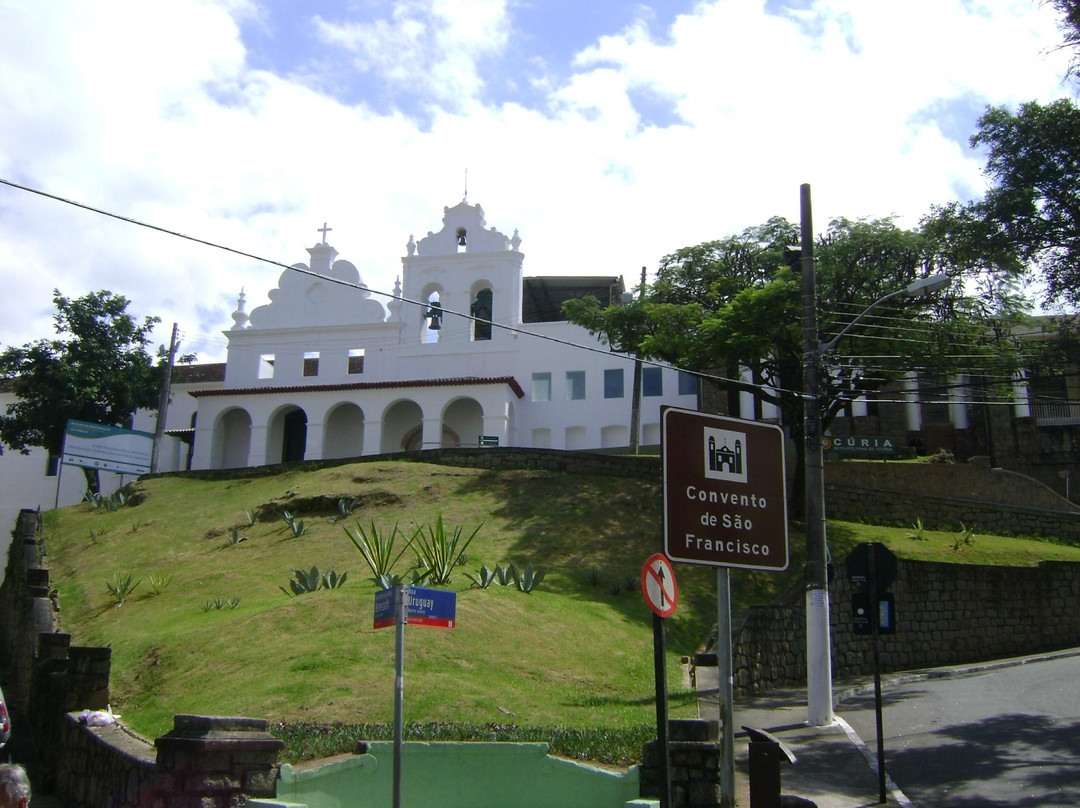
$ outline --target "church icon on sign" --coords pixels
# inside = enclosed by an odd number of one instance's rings
[[[723,480],[743,483],[747,482],[747,459],[746,450],[747,442],[745,433],[717,429],[705,428],[703,432],[704,454],[704,474],[707,479]]]

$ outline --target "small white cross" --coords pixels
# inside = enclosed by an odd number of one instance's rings
[[[332,231],[327,225],[325,221],[322,228],[316,230],[322,234],[322,244],[326,246],[326,233]]]

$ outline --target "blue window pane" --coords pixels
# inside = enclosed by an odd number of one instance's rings
[[[604,398],[620,398],[624,397],[624,373],[622,368],[617,369],[608,369],[604,371]]]
[[[662,368],[643,368],[642,379],[642,394],[647,397],[652,396],[663,396],[662,373]]]
[[[698,391],[698,381],[697,377],[691,374],[679,370],[678,377],[678,391],[679,395],[695,395]]]

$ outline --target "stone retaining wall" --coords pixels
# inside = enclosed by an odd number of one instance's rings
[[[1043,562],[1036,567],[1018,568],[899,560],[897,581],[888,589],[895,596],[896,634],[880,636],[881,671],[887,672],[970,663],[1080,646],[1080,563]],[[799,590],[781,603],[748,609],[735,629],[733,645],[734,687],[738,695],[764,692],[779,687],[805,685],[805,596]],[[851,588],[841,564],[830,587],[830,605],[834,677],[838,679],[872,674],[871,637],[852,634]]]
[[[1002,469],[991,469],[985,459],[974,458],[969,464],[948,464],[830,461],[825,466],[827,515],[831,518],[853,521],[872,520],[879,523],[912,525],[919,519],[926,528],[955,528],[961,525],[980,531],[1019,535],[1055,537],[1071,544],[1080,544],[1080,508],[1040,482],[1022,474]]]

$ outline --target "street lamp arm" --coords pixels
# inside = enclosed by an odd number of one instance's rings
[[[916,280],[903,289],[897,290],[882,297],[872,303],[859,314],[828,342],[818,348],[817,356],[822,357],[834,349],[841,338],[850,332],[867,314],[880,305],[894,298],[901,296],[907,296],[912,297],[925,295],[939,290],[948,284],[949,279],[943,272]]]

